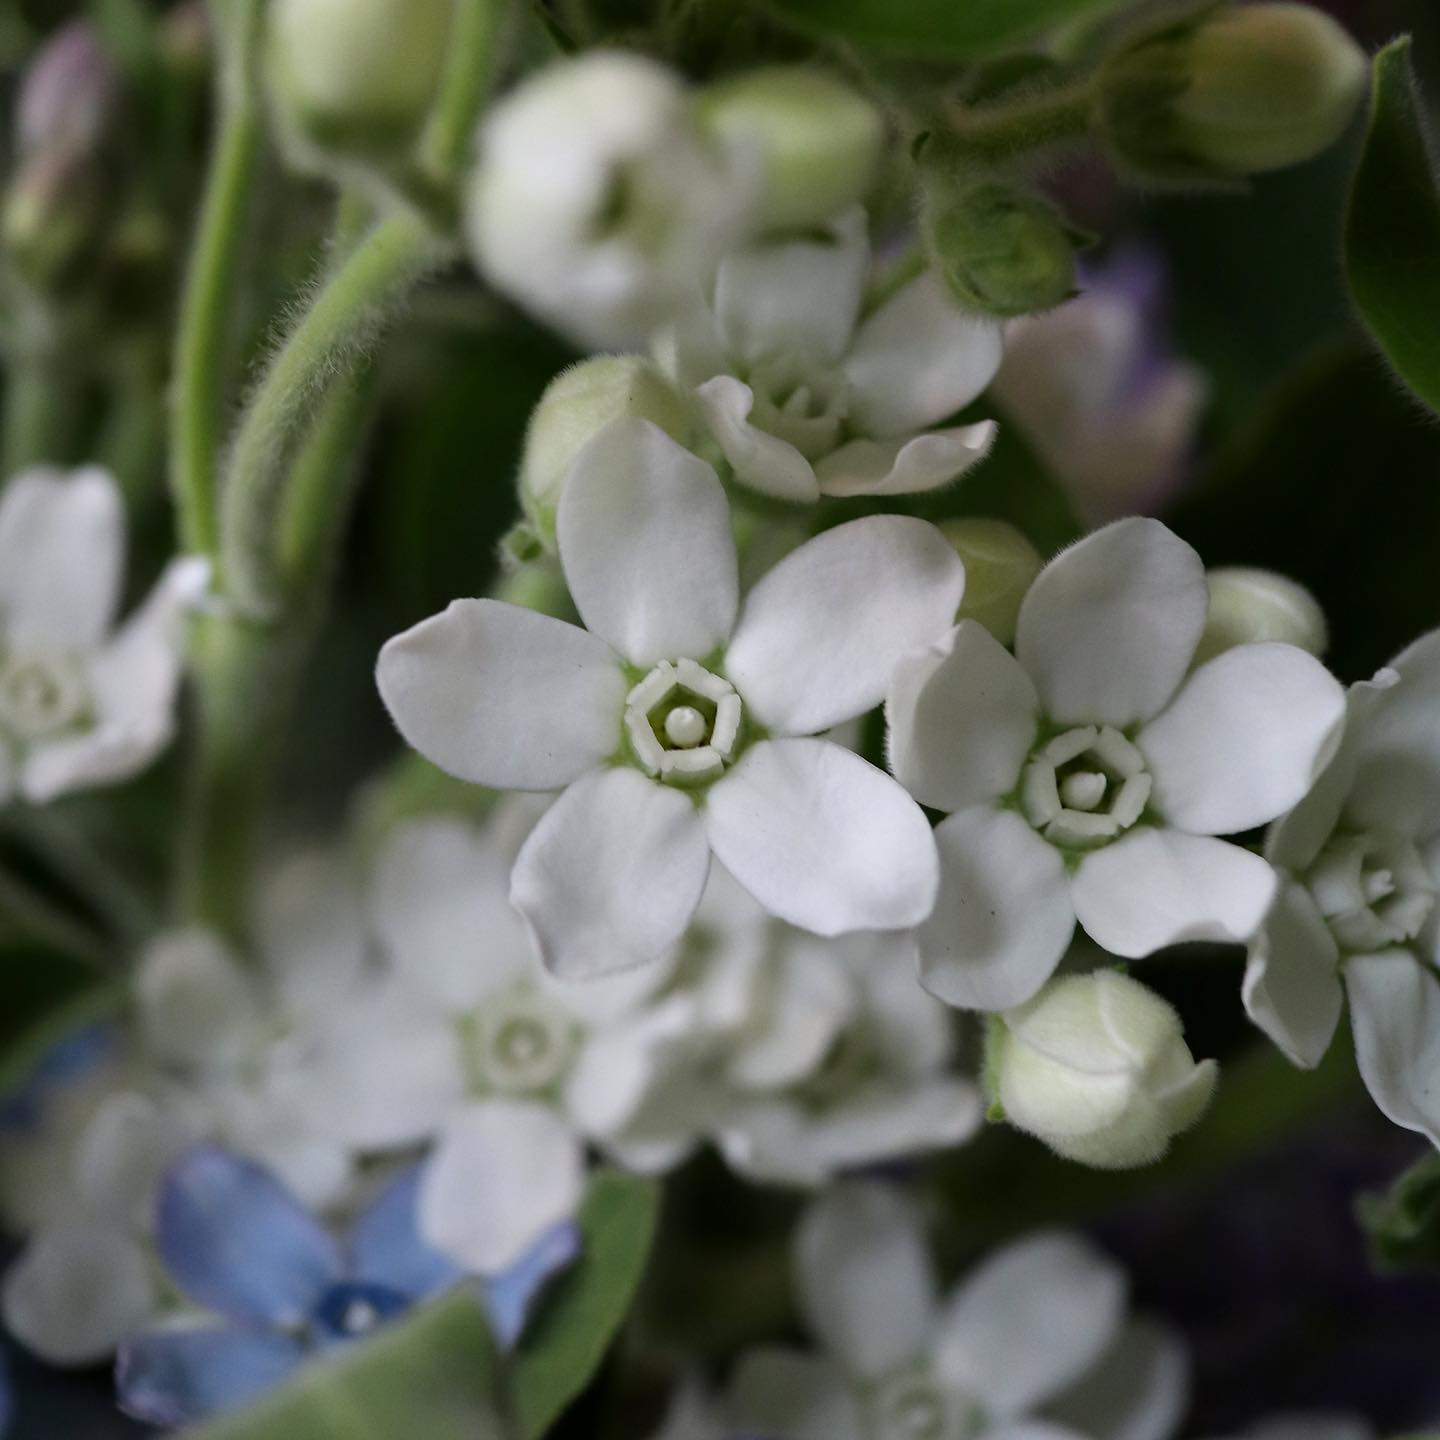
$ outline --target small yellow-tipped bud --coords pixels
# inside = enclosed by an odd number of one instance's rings
[[[971,618],[984,625],[1001,644],[1010,645],[1014,640],[1020,607],[1027,590],[1044,565],[1041,555],[1017,528],[1003,521],[984,517],[944,522],[940,527],[965,564],[965,595],[956,619]]]
[[[610,421],[627,416],[650,420],[683,445],[690,441],[694,422],[689,403],[650,361],[641,356],[600,356],[574,364],[551,381],[529,421],[520,474],[521,501],[528,519],[545,546],[553,543],[556,510],[567,473],[578,452]]]
[[[1268,570],[1240,567],[1211,569],[1207,575],[1210,597],[1207,624],[1195,657],[1197,665],[1239,644],[1274,640],[1294,645],[1318,656],[1324,652],[1328,642],[1328,628],[1323,611],[1311,593],[1296,581]]]
[[[761,175],[757,219],[763,229],[795,229],[819,225],[863,198],[873,182],[884,141],[884,123],[880,111],[870,100],[824,72],[798,67],[757,70],[713,86],[696,97],[698,124],[730,151],[755,157]]]
[[[1109,60],[1101,74],[1098,114],[1118,160],[1140,177],[1162,182],[1229,178],[1286,167],[1313,157],[1332,144],[1349,124],[1364,91],[1369,69],[1365,53],[1336,21],[1305,3],[1269,3],[1227,9],[1198,22],[1183,23],[1141,41]]]

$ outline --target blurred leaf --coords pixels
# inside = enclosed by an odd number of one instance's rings
[[[1054,28],[1122,8],[1129,0],[765,0],[766,9],[803,29],[885,51],[915,55],[927,59],[977,59],[1018,47]]]
[[[7,945],[0,949],[0,1097],[23,1082],[48,1050],[79,1026],[117,1010],[123,998],[124,988],[113,976],[65,953],[37,945]]]
[[[519,1345],[514,1357],[511,1387],[512,1407],[521,1440],[538,1440],[590,1381],[631,1305],[648,1258],[657,1218],[659,1189],[652,1181],[604,1170],[592,1179],[579,1219],[585,1240],[581,1263],[557,1282],[552,1296]]]
[[[1315,593],[1331,626],[1330,664],[1344,680],[1366,678],[1421,632],[1440,624],[1440,589],[1435,585],[1434,560],[1440,537],[1440,430],[1396,387],[1379,362],[1357,342],[1324,348],[1271,390],[1253,421],[1215,461],[1200,483],[1166,514],[1167,523],[1198,549],[1208,565],[1242,564],[1271,568],[1297,579]]]
[[[1388,1270],[1440,1269],[1440,1153],[1426,1155],[1392,1185],[1388,1192],[1362,1194],[1357,1201],[1357,1216],[1368,1238],[1370,1250],[1377,1264]]]
[[[497,1404],[497,1361],[484,1308],[469,1291],[461,1288],[423,1307],[363,1343],[335,1350],[311,1363],[290,1383],[255,1406],[183,1432],[195,1440],[398,1440],[500,1440],[507,1435]]]
[[[1440,412],[1440,194],[1411,63],[1409,37],[1401,37],[1376,55],[1370,121],[1364,150],[1354,178],[1345,233],[1345,264],[1352,296],[1363,323],[1401,379],[1433,411]]]

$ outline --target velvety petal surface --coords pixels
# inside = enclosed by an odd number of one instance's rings
[[[696,389],[695,398],[709,428],[739,482],[756,491],[780,500],[810,504],[820,497],[820,488],[813,465],[794,445],[752,423],[751,418],[756,402],[752,388],[733,376],[723,375],[707,380]]]
[[[1394,1124],[1424,1134],[1431,1144],[1440,1148],[1440,978],[1408,952],[1399,950],[1348,959],[1344,968],[1358,1068],[1375,1103]]]
[[[1259,934],[1251,945],[1241,992],[1247,1015],[1294,1064],[1313,1069],[1327,1051],[1340,1017],[1343,1001],[1339,950],[1326,922],[1303,887],[1287,880],[1282,886]]]
[[[921,433],[915,436],[881,441],[861,439],[847,443],[815,463],[814,472],[822,494],[838,497],[863,495],[884,496],[932,491],[955,481],[989,454],[997,432],[994,422],[984,421],[971,425]]]

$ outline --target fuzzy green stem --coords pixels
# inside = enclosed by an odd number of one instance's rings
[[[243,416],[233,447],[222,505],[222,574],[227,591],[243,613],[255,619],[276,615],[282,601],[278,525],[293,472],[286,462],[306,423],[331,386],[354,369],[412,287],[444,259],[449,250],[419,214],[405,210],[379,222],[322,286],[312,305],[276,354]]]
[[[956,107],[949,112],[950,129],[943,143],[974,160],[992,165],[1084,135],[1090,127],[1093,100],[1089,80],[1034,94],[1012,102]]]
[[[218,551],[217,478],[227,379],[227,357],[239,270],[263,132],[255,73],[262,17],[262,0],[211,0],[211,13],[220,53],[219,109],[208,176],[181,301],[175,348],[170,445],[170,471],[182,543],[191,552],[214,556]]]
[[[476,120],[496,68],[496,58],[506,10],[505,0],[458,0],[452,31],[450,59],[443,75],[438,96],[419,143],[418,162],[424,177],[437,186],[449,189],[467,158]]]

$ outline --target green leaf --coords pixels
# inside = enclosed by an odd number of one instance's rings
[[[658,1187],[651,1181],[604,1170],[592,1179],[580,1217],[585,1244],[581,1262],[557,1282],[555,1290],[517,1349],[512,1367],[511,1406],[521,1440],[538,1440],[586,1385],[599,1367],[612,1338],[627,1314],[641,1279],[653,1237],[658,1209]]]
[[[1363,1194],[1356,1205],[1359,1221],[1368,1238],[1370,1250],[1378,1265],[1388,1270],[1440,1269],[1440,1154],[1429,1154],[1402,1175],[1387,1192]]]
[[[365,1342],[336,1350],[306,1366],[289,1384],[252,1407],[183,1432],[193,1440],[396,1440],[397,1436],[425,1440],[505,1440],[509,1433],[500,1414],[497,1360],[485,1311],[476,1297],[462,1287],[425,1306]]]
[[[1345,234],[1345,267],[1354,304],[1365,327],[1405,385],[1433,411],[1440,412],[1440,193],[1411,61],[1409,36],[1400,38],[1376,55],[1369,128],[1351,191]]]
[[[124,987],[113,976],[62,952],[39,945],[0,946],[0,1096],[7,1093],[23,1082],[48,1050],[76,1028],[114,1012],[123,1001]]]
[[[974,60],[1021,47],[1054,28],[1122,8],[1128,0],[764,0],[768,11],[804,30],[889,52],[936,60]]]

